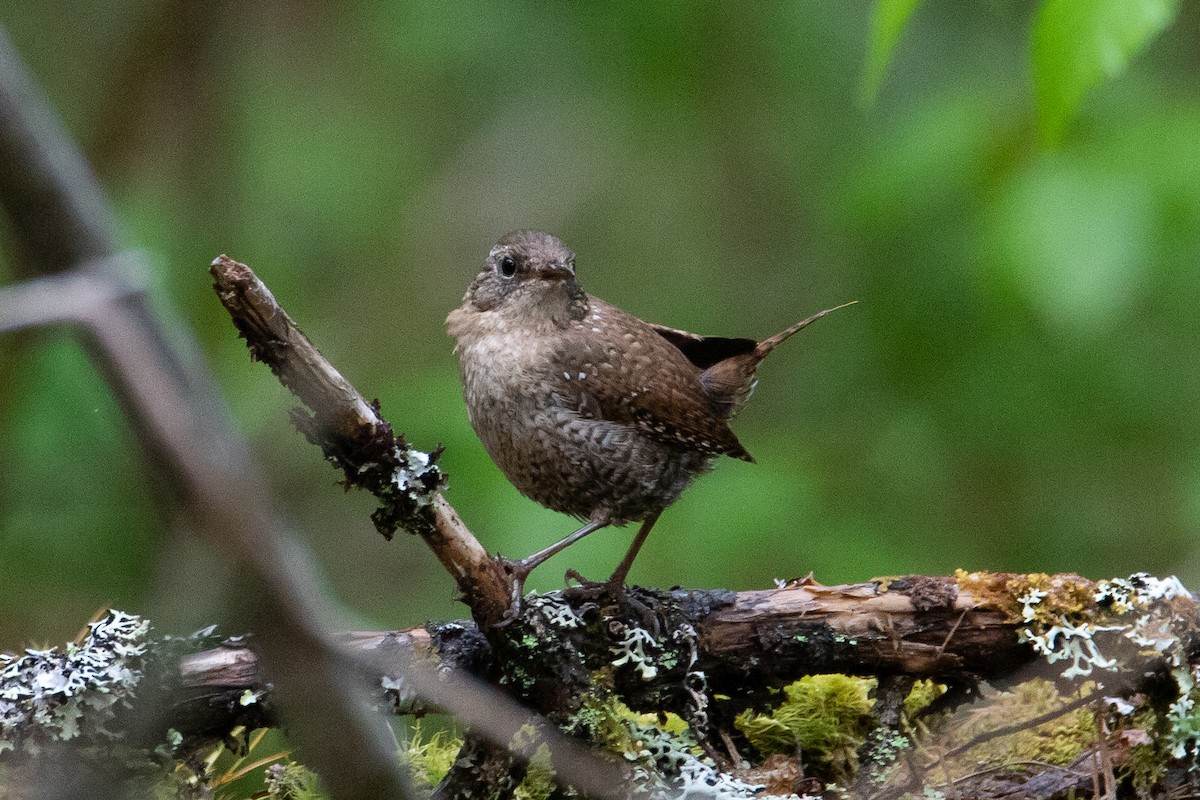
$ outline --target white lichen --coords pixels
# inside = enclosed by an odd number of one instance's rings
[[[750,784],[719,771],[706,759],[692,757],[681,765],[679,773],[679,793],[673,797],[677,800],[701,800],[701,798],[712,798],[716,800],[738,800],[742,798],[761,798],[760,792],[765,786]]]
[[[1114,670],[1119,662],[1115,659],[1106,657],[1100,651],[1094,637],[1096,633],[1103,631],[1119,631],[1125,628],[1121,625],[1104,626],[1085,622],[1078,625],[1066,620],[1062,620],[1043,633],[1036,633],[1028,627],[1022,631],[1023,638],[1032,644],[1035,651],[1045,656],[1048,663],[1053,664],[1070,658],[1072,664],[1061,675],[1067,679],[1091,675],[1094,669]]]
[[[1158,578],[1145,573],[1136,573],[1128,578],[1100,582],[1095,597],[1096,601],[1122,614],[1136,613],[1135,619],[1127,626],[1122,634],[1145,652],[1162,657],[1170,668],[1178,689],[1178,697],[1169,705],[1166,717],[1168,728],[1165,742],[1173,759],[1182,759],[1191,754],[1194,768],[1200,767],[1200,715],[1196,708],[1197,685],[1200,680],[1200,668],[1188,666],[1185,645],[1179,634],[1184,625],[1189,625],[1194,621],[1179,619],[1170,602],[1178,598],[1195,599],[1175,576]]]
[[[528,605],[537,609],[547,623],[554,627],[564,629],[576,629],[584,627],[585,622],[559,593],[541,595],[536,592],[530,592],[524,602]]]
[[[24,655],[0,654],[0,753],[19,750],[36,755],[51,741],[67,741],[80,737],[117,738],[106,726],[132,697],[142,677],[149,621],[113,609],[102,619],[90,624],[88,632],[81,643],[68,643],[64,649],[26,650]]]
[[[161,743],[155,748],[154,753],[158,756],[165,759],[174,759],[178,751],[184,740],[183,734],[174,728],[168,728],[165,741]]]
[[[1049,594],[1047,591],[1036,588],[1030,588],[1025,594],[1017,598],[1018,602],[1022,603],[1022,618],[1027,623],[1033,621],[1036,617],[1039,610],[1035,607]]]
[[[689,737],[672,737],[664,734],[644,743],[643,758],[648,755],[655,766],[654,771],[641,767],[635,768],[635,782],[647,796],[669,800],[765,800],[776,798],[783,800],[818,800],[808,795],[766,795],[762,793],[765,785],[749,783],[719,769],[707,756],[699,755],[695,744]]]
[[[1197,746],[1200,741],[1200,714],[1196,714],[1196,700],[1195,695],[1198,681],[1200,681],[1200,667],[1178,667],[1171,671],[1179,690],[1179,696],[1168,708],[1167,716],[1168,730],[1166,742],[1174,759],[1184,759],[1189,753],[1192,755],[1193,769],[1200,767],[1200,750]]]
[[[380,678],[380,685],[383,691],[384,708],[390,713],[401,715],[415,713],[420,709],[420,703],[417,694],[406,680],[401,676],[394,677],[385,675]],[[439,673],[443,673],[448,667],[440,666]]]
[[[690,733],[672,734],[649,725],[644,725],[632,720],[623,720],[631,735],[631,747],[622,755],[633,764],[632,781],[637,790],[636,794],[663,800],[740,800],[744,798],[764,798],[759,792],[764,786],[747,783],[719,770],[713,762],[704,755]]]
[[[639,795],[665,800],[742,800],[749,798],[764,800],[763,785],[748,783],[720,770],[704,753],[697,741],[695,733],[707,724],[707,679],[703,672],[695,668],[698,661],[698,634],[694,627],[685,623],[670,633],[671,642],[688,648],[684,685],[690,696],[687,717],[691,727],[685,732],[673,733],[627,718],[620,720],[629,732],[629,745],[622,755],[632,766],[632,781]],[[615,629],[621,638],[610,648],[616,657],[613,666],[630,664],[639,670],[643,679],[648,680],[656,676],[659,669],[651,662],[650,650],[659,648],[652,635],[641,627],[621,627]],[[669,650],[662,658],[675,657]]]
[[[699,657],[698,633],[690,623],[683,623],[680,627],[673,631],[671,637],[676,643],[686,643],[689,649],[689,657],[682,685],[688,693],[687,716],[695,730],[706,730],[708,723],[707,707],[708,703],[708,686],[707,677],[703,671],[694,669]]]
[[[1145,573],[1137,573],[1128,577],[1100,581],[1093,595],[1094,601],[1104,609],[1097,617],[1104,621],[1069,619],[1061,615],[1047,628],[1039,631],[1033,624],[1021,631],[1022,638],[1053,663],[1069,659],[1072,663],[1061,675],[1068,679],[1091,675],[1094,669],[1115,670],[1119,667],[1118,659],[1103,655],[1095,636],[1103,632],[1118,632],[1142,649],[1162,655],[1173,668],[1184,663],[1185,655],[1176,630],[1180,621],[1175,619],[1168,601],[1181,597],[1191,599],[1191,595],[1176,577],[1158,578]],[[1022,604],[1022,618],[1027,624],[1039,619],[1039,605],[1050,593],[1036,588],[1031,588],[1016,600]]]
[[[1115,633],[1137,646],[1142,657],[1161,659],[1170,670],[1179,691],[1166,713],[1167,735],[1163,738],[1172,758],[1182,759],[1190,755],[1194,769],[1200,769],[1200,711],[1196,708],[1200,693],[1200,668],[1189,666],[1183,635],[1195,630],[1194,609],[1181,613],[1171,601],[1178,599],[1195,600],[1177,577],[1158,578],[1146,573],[1136,573],[1128,577],[1099,581],[1092,598],[1102,608],[1086,620],[1061,614],[1051,620],[1048,629],[1045,620],[1035,625],[1044,612],[1039,605],[1049,594],[1034,588],[1017,599],[1022,605],[1022,616],[1027,625],[1021,632],[1022,637],[1051,663],[1069,659],[1072,663],[1061,675],[1067,679],[1091,675],[1094,669],[1115,670],[1121,667],[1118,660],[1101,652],[1096,636],[1102,632]],[[1122,698],[1105,698],[1109,705],[1119,714],[1128,715],[1137,707]]]
[[[1097,603],[1109,605],[1112,610],[1121,613],[1145,606],[1157,600],[1170,600],[1180,597],[1191,599],[1192,595],[1175,575],[1160,579],[1142,571],[1124,579],[1120,578],[1098,582],[1094,598]]]
[[[437,465],[433,463],[431,455],[422,451],[411,448],[404,449],[396,448],[396,457],[399,464],[392,476],[393,485],[402,493],[418,508],[430,506],[436,492],[428,490],[430,485],[440,489],[445,489],[445,476]],[[427,480],[430,475],[435,476],[432,481]]]
[[[622,626],[622,637],[610,647],[610,651],[615,657],[611,664],[615,666],[621,666],[625,664],[632,664],[640,673],[643,680],[651,680],[656,676],[658,671],[647,652],[647,648],[656,648],[657,644],[652,634],[641,627],[635,626]]]
[[[1132,703],[1121,697],[1103,697],[1103,702],[1112,709],[1114,713],[1120,716],[1129,716],[1138,710],[1139,706]]]

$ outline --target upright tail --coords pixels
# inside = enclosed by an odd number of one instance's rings
[[[752,350],[736,354],[712,364],[699,375],[700,381],[714,407],[728,419],[732,418],[751,395],[757,382],[755,376],[757,366],[776,346],[813,322],[834,311],[858,303],[851,301],[844,304],[815,313],[783,331],[760,342]]]
[[[855,300],[831,308],[820,311],[798,322],[785,330],[766,339],[758,344],[755,351],[761,361],[773,348],[812,323],[834,311],[856,304],[859,301]]]

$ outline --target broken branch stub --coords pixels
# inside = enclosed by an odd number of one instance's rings
[[[327,460],[343,471],[347,484],[368,490],[383,503],[371,516],[379,532],[389,539],[399,527],[421,536],[456,582],[477,623],[484,627],[499,621],[508,606],[511,590],[507,577],[440,494],[445,487],[445,475],[436,464],[440,449],[429,453],[410,447],[383,417],[377,400],[369,402],[324,358],[250,268],[222,254],[211,263],[214,288],[255,359],[264,363],[305,407],[293,410],[292,421],[310,442],[320,447]]]

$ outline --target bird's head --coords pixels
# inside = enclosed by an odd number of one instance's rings
[[[565,319],[564,314],[576,317],[571,308],[586,297],[575,279],[575,254],[553,235],[537,231],[523,230],[505,235],[493,246],[482,269],[468,289],[464,301],[479,311],[499,309],[527,316],[539,314]]]

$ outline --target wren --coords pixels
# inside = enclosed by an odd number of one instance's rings
[[[516,231],[501,238],[491,250],[480,273],[469,286],[461,306],[450,313],[446,323],[460,361],[465,400],[471,424],[494,462],[522,494],[549,508],[586,521],[577,531],[524,559],[504,562],[514,579],[514,604],[519,603],[524,580],[533,568],[597,529],[641,520],[642,524],[624,557],[604,587],[619,594],[635,557],[662,511],[676,501],[697,476],[710,470],[718,456],[754,461],[727,424],[753,392],[757,365],[781,342],[833,309],[826,309],[764,340],[706,337],[644,321],[584,291],[576,280],[575,255],[557,237],[537,231]]]

